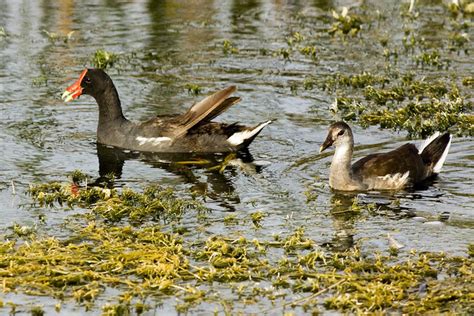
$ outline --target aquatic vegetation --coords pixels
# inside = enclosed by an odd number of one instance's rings
[[[232,41],[226,39],[226,40],[223,41],[222,48],[224,53],[227,54],[237,54],[239,51],[235,44],[231,42]]]
[[[28,192],[41,207],[52,207],[56,205],[62,206],[64,205],[70,208],[78,207],[90,209],[92,215],[105,219],[112,222],[116,222],[126,219],[131,223],[137,225],[142,223],[146,220],[177,220],[188,210],[205,211],[206,209],[197,199],[186,200],[177,197],[171,188],[164,188],[158,185],[146,187],[142,194],[128,188],[124,188],[120,191],[114,188],[112,189],[88,185],[88,177],[80,172],[76,171],[72,175],[72,183],[64,183],[54,182],[42,184],[36,184],[30,185]]]
[[[276,57],[276,56],[280,56],[284,58],[282,59],[289,60],[292,54],[292,49],[290,48],[281,48],[276,51],[275,51],[273,55]]]
[[[348,75],[337,73],[333,78],[329,78],[324,84],[324,89],[333,89],[339,86],[345,86],[355,88],[364,88],[368,86],[376,85],[380,85],[383,87],[385,84],[390,83],[390,79],[386,76],[380,75],[376,75],[369,72],[363,72],[359,74]]]
[[[418,136],[425,137],[430,135],[437,131],[451,130],[455,135],[465,135],[474,136],[474,114],[462,113],[466,106],[461,98],[455,100],[450,100],[442,102],[435,99],[426,103],[418,102],[411,102],[395,110],[386,108],[362,113],[359,119],[362,124],[369,125],[379,125],[383,128],[402,129],[407,130],[410,137]]]
[[[469,38],[468,34],[464,32],[460,33],[461,32],[456,32],[450,36],[451,44],[453,49],[456,48],[464,48],[467,43],[469,42]]]
[[[142,193],[128,189],[108,189],[88,186],[92,179],[82,172],[75,171],[70,174],[71,183],[47,183],[31,185],[29,192],[36,202],[45,207],[82,207],[90,212],[79,216],[74,214],[75,221],[66,221],[61,238],[42,233],[38,235],[32,227],[15,225],[7,239],[0,241],[0,271],[4,294],[12,292],[35,296],[47,296],[59,301],[54,308],[60,312],[62,303],[75,302],[86,310],[92,309],[100,298],[112,288],[117,298],[100,307],[105,315],[142,313],[165,299],[173,298],[178,302],[175,307],[177,312],[192,311],[204,304],[226,302],[227,312],[237,312],[244,306],[254,304],[262,299],[272,301],[272,310],[293,310],[297,313],[310,310],[333,310],[354,313],[377,312],[388,309],[394,312],[415,314],[447,311],[465,314],[471,307],[474,278],[473,272],[472,244],[467,251],[468,256],[457,257],[439,253],[419,253],[407,251],[392,237],[386,253],[363,253],[359,245],[343,252],[326,251],[307,235],[303,226],[268,237],[248,238],[245,228],[238,235],[204,234],[190,234],[184,229],[171,229],[154,221],[143,221],[162,216],[179,221],[179,214],[188,207],[197,208],[195,201],[175,197],[173,192],[155,185],[144,188]],[[258,228],[267,214],[259,211],[248,214],[248,219],[240,222],[234,213],[222,219],[223,225],[240,225]],[[354,198],[349,212],[374,211],[375,205],[367,205]],[[0,304],[0,309],[16,310],[16,305],[8,302]],[[30,310],[41,314],[42,307],[35,306]],[[119,221],[126,218],[131,225]]]
[[[68,33],[64,35],[58,33],[52,32],[46,31],[48,30],[44,30],[42,31],[48,38],[51,42],[63,41],[61,42],[67,43],[71,40],[73,35],[75,32],[76,31],[71,31]]]
[[[258,211],[251,214],[251,219],[255,227],[259,228],[260,226],[261,228],[261,222],[266,215],[262,212]]]
[[[33,86],[47,86],[48,81],[48,77],[44,74],[42,74],[37,77],[35,77],[32,81]]]
[[[433,66],[439,68],[437,69],[448,68],[449,64],[449,60],[443,60],[441,57],[440,53],[438,51],[434,51],[430,52],[424,52],[414,58],[417,65],[426,66]]]
[[[332,10],[332,16],[335,21],[332,25],[328,32],[331,34],[338,34],[349,35],[353,36],[357,35],[360,30],[363,23],[362,19],[360,16],[353,14],[349,15],[348,12],[349,11],[347,7],[343,7],[341,13],[337,13],[336,11]]]
[[[187,92],[194,95],[198,95],[200,94],[202,89],[201,86],[200,86],[196,84],[189,84],[189,83],[185,85],[185,88],[189,91]]]
[[[375,76],[369,73],[362,73],[353,75],[345,75],[337,74],[332,78],[328,79],[322,86],[327,89],[334,89],[348,87],[355,89],[354,97],[338,97],[333,107],[333,111],[342,115],[345,120],[356,120],[363,126],[378,125],[382,128],[388,128],[398,130],[406,130],[410,137],[420,136],[425,137],[436,131],[450,130],[455,135],[473,135],[474,130],[473,126],[474,120],[472,113],[473,107],[472,103],[464,99],[458,86],[447,82],[435,81],[417,80],[413,72],[391,77],[383,76]],[[462,82],[469,83],[469,78]]]
[[[303,82],[303,86],[305,90],[311,90],[316,86],[317,82],[316,78],[313,77],[313,76],[309,76],[305,78]]]
[[[291,36],[287,37],[287,44],[290,46],[295,45],[293,44],[299,43],[305,40],[305,37],[298,32],[294,32]]]
[[[305,310],[310,306],[341,311],[362,312],[375,312],[386,308],[405,313],[438,312],[446,311],[467,312],[471,306],[473,277],[473,260],[466,257],[452,257],[439,253],[409,253],[401,258],[379,254],[371,255],[364,254],[357,248],[341,253],[329,253],[318,247],[314,241],[304,235],[304,228],[299,228],[285,237],[272,240],[249,240],[244,237],[231,238],[222,236],[212,236],[203,240],[188,240],[176,234],[163,232],[159,226],[152,225],[146,227],[114,226],[90,220],[86,226],[73,228],[69,238],[63,239],[46,236],[23,243],[17,240],[0,243],[0,274],[3,280],[3,289],[6,293],[14,291],[32,295],[45,295],[63,301],[73,300],[88,309],[109,288],[115,288],[118,292],[117,303],[110,303],[102,307],[103,313],[110,314],[135,311],[138,315],[150,307],[142,302],[151,298],[174,296],[182,302],[175,307],[179,311],[188,310],[205,302],[218,302],[226,298],[219,290],[212,294],[199,288],[201,284],[218,283],[220,287],[237,287],[240,297],[254,296],[272,300],[277,308],[286,306]],[[285,249],[285,255],[275,256],[273,250]],[[285,291],[285,296],[275,296],[276,291]],[[268,290],[264,281],[269,281],[273,285]],[[301,298],[300,292],[308,292],[308,296]],[[234,303],[229,302],[232,311]],[[424,295],[419,295],[421,288]]]
[[[465,77],[464,79],[463,77],[462,84],[465,86],[474,86],[474,77]]]
[[[300,53],[311,58],[313,61],[317,60],[317,50],[315,46],[307,46],[299,48]]]
[[[118,59],[118,55],[115,54],[111,52],[109,52],[103,49],[98,49],[94,54],[91,59],[91,61],[95,68],[104,69],[109,68],[107,67],[112,67],[114,64]]]

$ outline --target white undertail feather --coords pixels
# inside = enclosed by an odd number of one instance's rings
[[[418,151],[419,154],[421,154],[426,147],[440,135],[441,134],[437,131],[432,135],[423,141],[423,142],[420,147]]]
[[[450,149],[451,141],[452,138],[450,134],[449,139],[449,141],[444,151],[439,160],[438,160],[433,168],[433,173],[437,174],[438,173],[440,172],[445,161],[449,150]]]
[[[253,129],[251,130],[247,130],[240,132],[235,133],[227,139],[227,142],[235,146],[239,145],[243,143],[247,140],[251,138],[261,131],[264,127],[271,123],[273,121],[269,121],[265,122],[258,125]]]

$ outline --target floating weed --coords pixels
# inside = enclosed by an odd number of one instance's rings
[[[75,31],[71,31],[65,35],[59,34],[54,32],[50,32],[46,30],[41,31],[46,35],[51,42],[54,42],[61,41],[65,43],[67,43],[72,39],[72,35],[76,32]]]
[[[335,21],[331,27],[328,32],[331,34],[339,34],[355,36],[360,30],[363,23],[362,18],[356,15],[348,15],[348,7],[343,7],[342,12],[338,13],[333,10],[332,12],[332,16]]]
[[[185,85],[185,88],[189,91],[187,92],[194,95],[198,95],[200,94],[202,89],[199,85],[195,84],[189,84],[189,83]]]
[[[224,217],[223,221],[226,226],[235,225],[238,223],[238,217],[237,219],[236,215],[229,215],[225,217]]]
[[[451,48],[454,49],[460,49],[465,47],[465,43],[466,45],[469,41],[469,37],[468,34],[464,32],[460,33],[461,32],[456,32],[450,36],[451,44]]]
[[[311,90],[315,87],[317,83],[316,79],[312,76],[309,76],[305,78],[303,82],[303,86],[305,90]]]
[[[292,52],[291,48],[281,48],[276,51],[275,51],[273,55],[276,57],[279,56],[283,57],[283,59],[288,60],[290,60],[291,54],[292,56]]]
[[[102,309],[102,316],[122,316],[131,315],[131,311],[129,306],[124,304],[106,304]]]
[[[265,213],[258,211],[257,212],[251,213],[250,217],[251,217],[252,222],[256,228],[258,228],[262,227],[261,222],[266,215]]]
[[[304,309],[317,307],[353,313],[379,312],[389,307],[393,312],[413,314],[437,312],[467,313],[472,306],[473,260],[466,257],[454,257],[439,253],[409,253],[402,256],[365,255],[357,248],[342,252],[330,253],[317,247],[314,241],[304,235],[304,228],[299,228],[282,238],[266,240],[212,236],[203,240],[194,238],[188,241],[175,234],[161,231],[160,227],[153,225],[146,227],[112,226],[92,221],[71,231],[70,237],[62,240],[46,236],[26,242],[10,241],[0,242],[0,275],[3,281],[3,291],[54,297],[66,302],[71,298],[88,309],[110,287],[119,292],[118,302],[110,303],[102,307],[103,314],[118,315],[131,313],[134,305],[137,315],[148,308],[141,302],[149,297],[178,299],[176,311],[187,311],[203,303],[218,303],[227,300],[221,290],[211,296],[199,286],[218,282],[218,288],[233,287],[246,306],[263,298],[275,301],[275,309],[300,307]],[[279,299],[307,291],[307,296],[288,301]],[[266,249],[285,250],[284,255],[278,256]],[[226,304],[228,312],[234,312],[233,303]]]
[[[7,32],[5,31],[4,27],[0,27],[0,37],[1,37],[3,38],[8,36]]]
[[[77,171],[72,173],[73,183],[64,183],[54,182],[43,184],[30,185],[28,192],[39,205],[51,207],[56,204],[60,206],[67,205],[70,209],[76,206],[90,209],[92,214],[113,222],[117,222],[126,219],[135,224],[139,224],[146,220],[156,220],[160,219],[167,220],[179,220],[186,210],[196,210],[200,212],[206,209],[201,203],[194,199],[188,200],[182,199],[177,197],[171,188],[166,188],[156,185],[149,186],[144,189],[142,194],[128,188],[123,188],[120,193],[117,189],[112,189],[93,186],[87,186],[87,176]]]
[[[92,63],[93,64],[95,68],[104,69],[109,68],[107,67],[112,67],[114,63],[118,60],[118,55],[115,54],[107,51],[103,49],[98,49],[94,54],[91,59]]]
[[[424,52],[414,58],[415,61],[417,65],[426,66],[433,66],[439,68],[437,69],[441,69],[443,68],[447,69],[449,65],[449,60],[443,60],[440,55],[439,51],[433,51],[431,52]]]
[[[474,77],[471,76],[463,78],[462,83],[465,86],[474,86]]]
[[[304,192],[304,194],[306,198],[306,203],[316,202],[319,195],[316,191],[315,193],[313,188],[307,188]]]
[[[344,75],[338,74],[324,82],[324,87],[328,89],[334,89],[338,87],[349,87],[355,89],[355,94],[359,93],[364,97],[365,101],[358,97],[337,97],[332,109],[335,113],[339,113],[345,120],[357,120],[362,126],[377,125],[383,128],[388,128],[398,130],[407,130],[410,137],[421,136],[425,137],[438,130],[443,131],[448,130],[458,135],[473,135],[473,126],[472,103],[464,99],[458,86],[449,82],[440,81],[416,80],[413,73],[407,73],[393,78],[386,76],[375,76],[369,73],[363,73],[354,75]],[[463,80],[463,84],[469,84],[469,77]]]
[[[465,109],[472,106],[464,103],[462,99],[459,98],[453,101],[450,100],[443,102],[433,99],[426,103],[416,102],[411,102],[395,110],[389,108],[363,112],[358,120],[364,125],[379,125],[383,128],[400,129],[408,130],[409,136],[420,136],[425,137],[430,135],[437,131],[444,131],[450,129],[454,134],[474,136],[474,115],[463,113]]]
[[[326,84],[326,88],[333,88],[340,85],[355,88],[364,88],[370,85],[381,85],[382,87],[386,84],[390,83],[390,79],[386,76],[379,75],[375,75],[369,72],[363,72],[359,74],[349,75],[337,74],[334,79],[327,80]]]
[[[48,81],[48,77],[44,74],[42,74],[37,77],[33,78],[32,82],[33,86],[37,86],[35,87],[42,86],[47,86]]]
[[[317,50],[315,46],[307,46],[303,47],[300,47],[299,49],[300,53],[311,58],[314,61],[318,60],[317,59]]]
[[[30,311],[32,316],[43,316],[45,314],[43,308],[40,306],[36,306],[32,307]]]
[[[283,247],[285,250],[290,252],[299,249],[312,249],[314,246],[314,242],[308,238],[304,237],[304,228],[300,227],[291,235],[286,238],[283,242]]]
[[[295,43],[299,43],[303,41],[305,39],[303,35],[302,35],[298,32],[294,32],[291,36],[287,37],[287,44],[290,46],[294,45]]]
[[[37,229],[35,226],[20,225],[20,224],[15,223],[11,228],[14,234],[19,237],[27,237],[31,238],[35,237]]]
[[[222,46],[222,47],[224,54],[236,54],[239,52],[237,47],[236,47],[234,43],[232,43],[229,39],[228,41],[227,39],[223,41]]]

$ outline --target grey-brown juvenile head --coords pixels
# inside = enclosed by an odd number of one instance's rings
[[[353,144],[353,135],[351,129],[347,123],[341,121],[331,124],[328,131],[328,134],[324,142],[320,148],[320,153],[332,145],[336,146],[343,144]]]

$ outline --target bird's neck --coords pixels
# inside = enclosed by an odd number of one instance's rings
[[[117,124],[116,121],[127,121],[123,114],[119,97],[118,93],[115,87],[111,85],[100,95],[95,98],[97,102],[99,107],[99,127],[102,126],[108,125],[112,123]]]
[[[351,163],[353,151],[353,142],[349,142],[347,143],[341,144],[336,147],[335,153],[331,163],[330,172],[330,184],[333,188],[342,190],[347,187],[355,184],[355,180],[353,178],[351,167]]]

